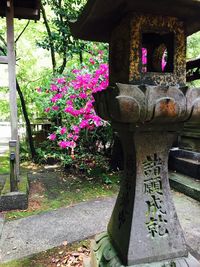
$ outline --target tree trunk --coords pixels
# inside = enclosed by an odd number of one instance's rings
[[[25,102],[23,94],[18,83],[18,81],[16,81],[17,85],[17,91],[20,98],[20,99],[22,110],[26,124],[26,130],[29,144],[31,155],[32,160],[35,160],[36,154],[36,152],[33,139],[32,135],[32,131],[30,122],[27,111]]]
[[[79,53],[80,64],[82,65],[83,63],[83,54],[81,50]]]

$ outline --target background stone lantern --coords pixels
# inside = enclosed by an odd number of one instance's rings
[[[118,0],[99,1],[89,0],[79,20],[73,25],[74,36],[87,40],[106,41],[110,43],[110,85],[106,90],[95,95],[97,114],[106,120],[110,120],[114,128],[119,134],[123,146],[125,162],[125,169],[119,194],[108,227],[108,232],[97,236],[92,245],[92,256],[89,264],[93,266],[119,266],[123,265],[134,266],[188,266],[199,267],[200,265],[187,251],[184,238],[171,197],[168,179],[168,152],[177,134],[183,126],[184,121],[194,121],[200,119],[200,102],[195,100],[200,96],[200,90],[189,89],[185,86],[186,80],[186,36],[200,29],[200,23],[196,19],[200,11],[200,2],[187,0],[171,1],[138,1]]]

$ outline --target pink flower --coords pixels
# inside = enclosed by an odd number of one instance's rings
[[[77,95],[70,95],[70,99],[73,99],[77,98]]]
[[[52,106],[52,110],[57,111],[59,110],[59,106]]]
[[[76,143],[73,141],[60,141],[59,144],[60,148],[64,149],[68,147],[72,148],[76,147]]]
[[[51,84],[50,89],[52,91],[58,91],[58,89],[57,85],[53,84]]]
[[[62,94],[60,93],[55,95],[51,98],[51,102],[55,103],[60,99],[62,98]]]
[[[81,71],[79,70],[76,69],[72,70],[72,73],[77,74]]]
[[[64,149],[68,147],[69,147],[70,142],[68,141],[60,141],[59,144],[60,148]]]
[[[79,96],[81,99],[86,99],[87,98],[87,94],[85,93],[80,93]]]
[[[93,117],[94,124],[98,127],[102,125],[102,121],[100,117],[96,116]]]
[[[79,137],[78,135],[74,135],[73,138],[74,141],[77,141]]]
[[[89,121],[87,120],[82,120],[80,124],[79,125],[79,126],[81,129],[86,128],[89,126]]]
[[[48,108],[45,108],[45,112],[47,112],[47,114],[50,110],[50,107],[46,107]]]
[[[41,93],[42,91],[42,89],[40,88],[38,88],[36,89],[38,93]]]
[[[66,133],[67,132],[67,128],[66,127],[62,127],[60,131],[61,136],[62,135]]]
[[[68,91],[68,87],[66,86],[63,87],[59,90],[63,93],[66,93]]]
[[[57,134],[53,133],[49,135],[48,139],[52,141],[54,141],[56,139],[56,135]]]
[[[67,102],[66,100],[66,105],[70,106],[74,105],[73,104],[72,100],[68,100]]]
[[[75,134],[79,134],[80,130],[80,128],[79,127],[74,125],[73,127],[72,125],[72,128]]]
[[[66,81],[64,77],[60,77],[62,78],[58,78],[57,81],[58,84],[64,84]]]
[[[70,132],[67,136],[67,138],[73,138],[73,134],[71,133]]]
[[[67,113],[70,113],[71,114],[74,110],[72,106],[70,105],[66,107],[64,111]]]
[[[93,66],[95,63],[94,59],[92,58],[90,58],[89,61]]]

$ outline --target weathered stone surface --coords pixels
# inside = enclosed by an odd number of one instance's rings
[[[28,205],[28,197],[27,193],[19,192],[10,192],[0,197],[0,211],[13,210],[19,209],[23,210],[27,209]]]
[[[28,205],[28,189],[29,191],[28,184],[27,175],[21,175],[19,184],[18,185],[19,191],[14,192],[10,192],[10,187],[9,176],[6,177],[6,181],[4,185],[4,187],[1,193],[0,200],[0,211],[12,210],[19,209],[23,210],[27,209]]]
[[[89,261],[88,259],[84,261],[84,267],[96,267],[100,266],[117,267],[122,267],[124,266],[121,262],[115,251],[115,250],[107,233],[102,233],[104,234],[97,235],[91,245],[92,248],[91,257]],[[127,266],[134,267],[189,267],[187,266],[196,267],[200,267],[200,263],[190,254],[189,254],[185,257],[176,258],[172,259],[158,262],[154,262],[143,264],[139,264],[129,265]]]
[[[113,87],[108,87],[107,90],[94,94],[95,100],[96,100],[95,107],[97,113],[104,119],[110,120],[114,122],[137,124],[141,127],[140,123],[141,124],[150,122],[156,124],[161,123],[163,128],[164,123],[183,122],[187,116],[186,111],[187,107],[186,104],[187,100],[185,96],[183,91],[177,86],[159,86],[139,85],[123,84],[117,83],[117,86]]]
[[[174,135],[160,132],[139,132],[131,133],[119,130],[124,150],[125,160],[125,171],[120,191],[108,228],[108,232],[113,244],[119,256],[123,263],[129,265],[153,262],[174,258],[186,256],[187,254],[185,243],[182,231],[180,227],[171,197],[168,181],[167,170],[168,151],[174,138]]]

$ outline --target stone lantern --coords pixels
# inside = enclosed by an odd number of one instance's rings
[[[200,263],[188,253],[183,233],[178,220],[170,192],[168,177],[168,153],[178,133],[182,128],[185,121],[195,121],[200,119],[200,90],[186,88],[186,36],[200,29],[199,13],[200,9],[200,1],[180,0],[149,1],[145,0],[109,0],[105,1],[95,0],[89,0],[79,19],[72,27],[75,36],[82,39],[109,42],[110,50],[109,68],[110,72],[110,85],[105,91],[95,94],[97,114],[104,119],[111,121],[113,128],[118,132],[123,146],[125,165],[120,190],[108,227],[107,232],[97,236],[92,244],[92,256],[88,265],[95,266],[119,266],[158,267],[183,266],[200,267]]]

